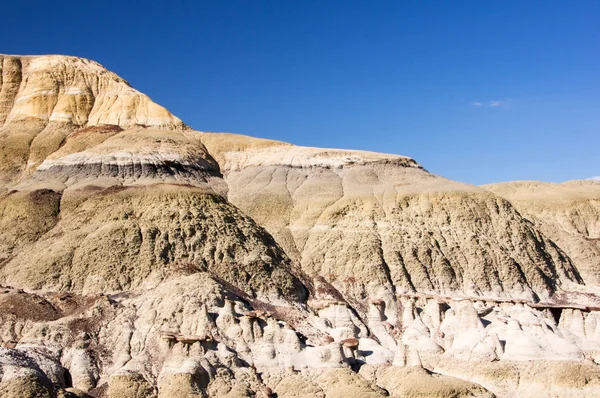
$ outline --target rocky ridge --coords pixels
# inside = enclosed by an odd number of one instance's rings
[[[476,187],[435,176],[409,157],[368,152],[300,147],[280,142],[230,134],[196,132],[117,76],[93,61],[63,56],[0,56],[0,285],[0,396],[15,397],[339,397],[351,394],[368,397],[466,396],[596,396],[600,388],[600,301],[597,289],[598,192],[592,183],[570,183],[561,188],[543,187],[557,196],[556,201],[529,184],[527,194],[511,185]]]

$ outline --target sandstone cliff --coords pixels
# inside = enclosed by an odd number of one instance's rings
[[[594,184],[575,183],[543,188],[561,198],[549,203],[547,194],[524,198],[501,186],[480,188],[434,176],[409,157],[368,152],[299,147],[280,142],[230,134],[196,132],[117,76],[93,61],[63,56],[0,56],[0,385],[1,397],[311,397],[526,396],[597,396],[600,389],[600,300],[597,295],[598,192]]]

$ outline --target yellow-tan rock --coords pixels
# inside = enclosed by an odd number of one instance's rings
[[[312,148],[232,134],[197,132],[98,63],[77,57],[52,56],[0,56],[0,397],[347,397],[420,396],[489,397],[540,396],[591,397],[600,394],[600,298],[597,291],[598,185],[588,181],[563,184],[503,184],[483,188],[452,181],[429,173],[413,159],[397,155],[351,150]]]

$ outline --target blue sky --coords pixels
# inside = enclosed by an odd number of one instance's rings
[[[302,145],[362,149],[412,156],[433,173],[475,184],[522,179],[560,181],[600,176],[600,2],[588,0],[566,1],[441,1],[301,1],[283,0],[134,2],[26,1],[4,3],[0,52],[16,54],[60,53],[91,58],[117,73],[196,129],[207,131],[226,131],[282,140]]]

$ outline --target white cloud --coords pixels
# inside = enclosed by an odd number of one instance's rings
[[[600,181],[600,176],[595,176],[587,178],[587,180],[589,180]]]
[[[471,102],[472,107],[473,106],[480,107],[484,106],[485,107],[504,107],[509,105],[512,100],[512,99],[508,98],[510,99],[500,100],[492,100],[486,103],[478,101]]]

